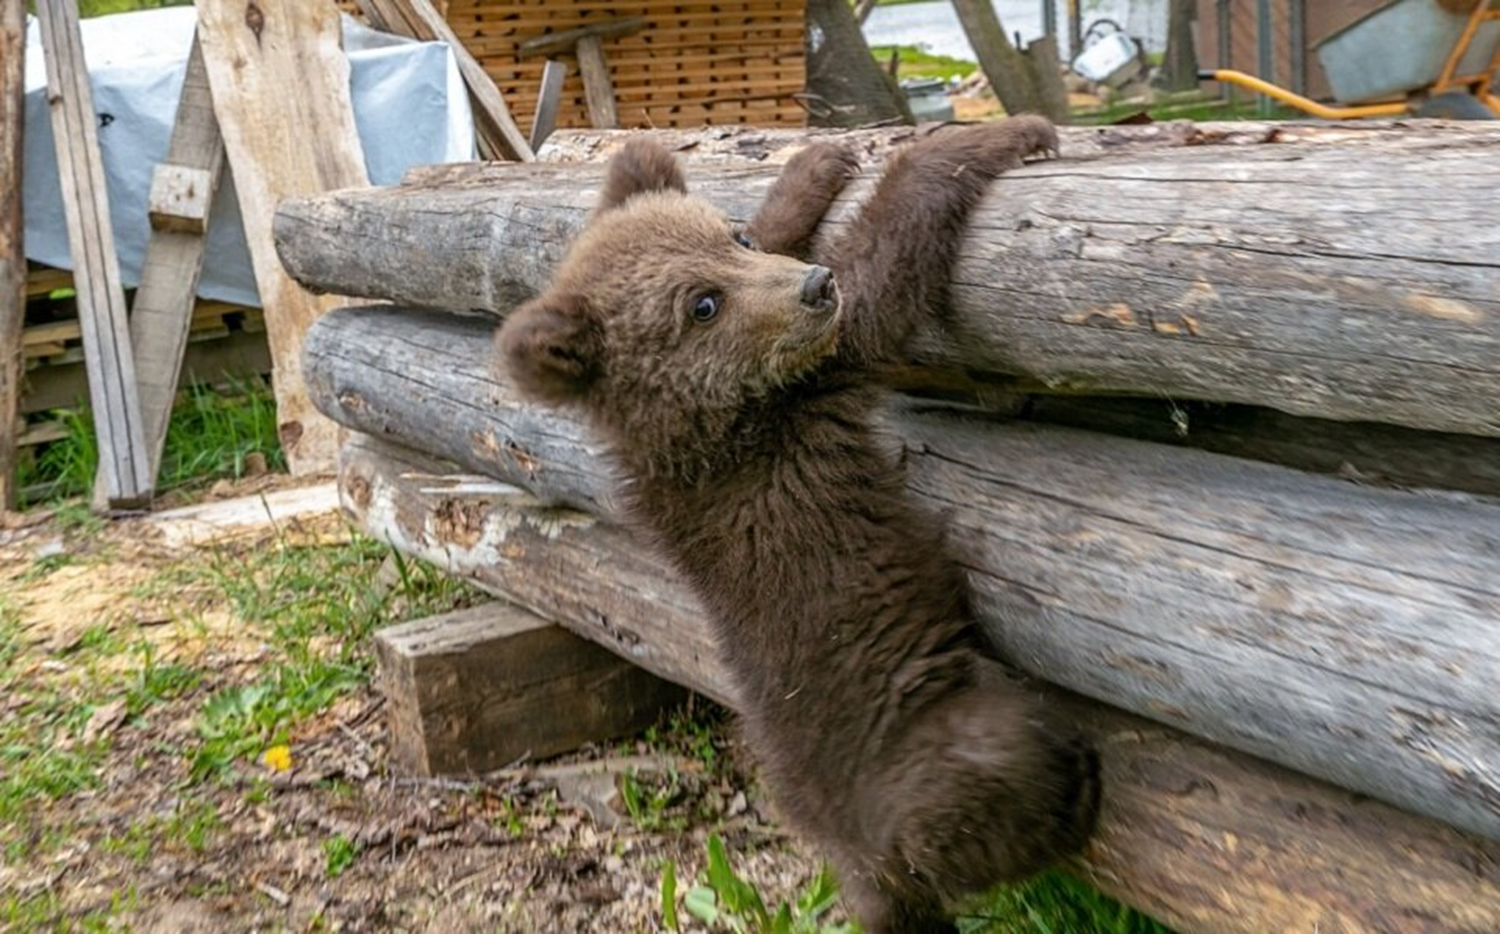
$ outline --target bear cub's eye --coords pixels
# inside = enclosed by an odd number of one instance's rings
[[[713,320],[719,312],[721,297],[714,293],[709,293],[699,297],[693,306],[692,315],[696,323],[705,324]]]
[[[753,249],[753,245],[747,234],[742,230],[736,229],[733,233],[734,240],[741,246],[748,249]]]

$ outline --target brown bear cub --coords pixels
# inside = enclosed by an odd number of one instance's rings
[[[578,407],[612,448],[623,474],[629,514],[663,549],[704,601],[736,689],[746,733],[783,815],[833,862],[855,913],[868,932],[954,930],[945,908],[959,897],[1035,873],[1085,843],[1098,804],[1096,757],[1042,710],[1039,698],[995,660],[971,608],[970,589],[939,525],[906,494],[899,459],[871,424],[880,395],[874,368],[897,360],[917,324],[946,315],[950,271],[967,217],[992,180],[1027,157],[1056,150],[1056,131],[1041,118],[1019,117],[1003,123],[938,131],[895,156],[856,221],[819,266],[807,262],[818,222],[857,166],[850,152],[815,143],[793,157],[744,231],[707,203],[689,196],[674,157],[650,143],[632,140],[610,165],[601,203],[543,294],[516,311],[499,331],[500,363],[523,392],[543,403]]]

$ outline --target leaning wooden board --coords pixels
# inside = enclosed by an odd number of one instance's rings
[[[24,125],[24,87],[25,3],[21,0],[0,0],[0,512],[14,507],[17,498],[14,483],[22,374],[21,346],[28,270],[24,258],[21,190],[22,136]]]
[[[974,216],[953,277],[954,327],[925,347],[927,362],[973,372],[1018,376],[1060,392],[1111,392],[1262,405],[1295,414],[1500,437],[1500,224],[1499,126],[1430,124],[1421,128],[1213,125],[1065,131],[1063,159],[1032,164],[998,180]],[[277,244],[292,274],[312,288],[438,307],[504,312],[539,289],[594,205],[605,160],[625,134],[558,134],[548,149],[575,144],[591,164],[510,166],[429,173],[413,185],[288,202],[277,215]],[[688,162],[689,185],[738,218],[748,218],[791,150],[826,133],[710,128],[659,135]],[[915,132],[890,130],[843,135],[865,152],[866,176],[842,198],[824,228],[830,236],[850,221],[891,145]]]
[[[1478,499],[1379,490],[1240,459],[1073,430],[933,411],[901,414],[892,425],[905,444],[910,490],[946,520],[976,586],[981,614],[1000,647],[1032,674],[1141,715],[1500,840],[1500,573],[1500,505]],[[470,470],[520,484],[544,499],[608,517],[617,511],[607,460],[579,420],[528,404],[491,372],[493,320],[387,307],[340,310],[314,327],[307,345],[307,379],[314,403],[343,425],[446,458]],[[641,651],[700,653],[684,632],[661,631]],[[552,548],[567,549],[572,526],[560,518]],[[485,527],[453,513],[455,524],[480,537]],[[602,638],[619,634],[608,613],[601,615]],[[642,557],[642,574],[660,569]]]
[[[264,0],[249,4],[235,0],[198,0],[199,36],[215,107],[235,182],[275,367],[274,379],[278,410],[278,433],[293,473],[321,472],[333,469],[338,443],[337,427],[310,407],[302,382],[300,360],[302,340],[311,322],[343,300],[307,294],[286,274],[278,260],[271,235],[273,211],[283,199],[369,184],[349,94],[349,66],[342,50],[339,14],[331,0]]]
[[[1500,928],[1500,843],[1478,838],[1168,728],[1048,687],[1048,697],[1077,716],[1101,752],[1105,793],[1099,830],[1074,871],[1094,884],[1185,932],[1442,931],[1490,934]],[[486,477],[454,474],[441,461],[356,434],[341,455],[340,494],[344,507],[365,530],[403,551],[474,579],[487,588],[698,691],[732,704],[733,697],[697,603],[669,571],[619,528],[587,514],[541,505],[518,489],[505,490]]]
[[[127,316],[127,308],[116,251],[97,133],[97,121],[79,27],[76,0],[41,0],[37,8],[46,63],[53,132],[73,264],[85,355],[88,361],[89,393],[100,460],[102,501],[107,505],[136,506],[150,499],[153,484]]]
[[[151,203],[152,229],[130,317],[130,337],[135,356],[144,439],[147,449],[152,486],[159,468],[188,338],[193,322],[211,208],[221,178],[225,157],[199,41],[195,36],[190,53],[166,159],[156,167]]]

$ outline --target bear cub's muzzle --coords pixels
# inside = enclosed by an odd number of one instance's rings
[[[812,267],[807,274],[801,287],[800,298],[801,304],[820,313],[833,311],[837,304],[837,294],[832,271],[826,267],[818,265]]]

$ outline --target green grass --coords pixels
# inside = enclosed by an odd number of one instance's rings
[[[185,392],[173,411],[163,452],[157,487],[160,492],[212,479],[243,477],[252,454],[258,454],[270,470],[284,469],[284,458],[277,438],[275,400],[267,383],[258,379],[235,384],[227,397],[208,386],[195,385]],[[20,465],[18,488],[45,488],[45,498],[54,503],[91,492],[98,463],[98,452],[90,410],[85,406],[53,412],[66,431],[66,437],[42,446],[35,458]]]
[[[1172,934],[1165,925],[1112,899],[1086,884],[1059,872],[1053,872],[1021,885],[1004,887],[995,891],[959,917],[959,926],[963,934],[1112,934]]]
[[[137,10],[189,5],[193,0],[79,0],[78,4],[81,17],[90,17]]]
[[[325,875],[329,878],[336,878],[349,868],[355,861],[360,851],[358,845],[341,834],[336,834],[323,842],[323,851],[325,855]]]
[[[707,841],[707,866],[699,883],[688,890],[680,901],[680,909],[713,929],[752,934],[844,934],[858,929],[848,924],[829,924],[822,919],[838,904],[838,885],[826,867],[791,900],[768,906],[756,886],[736,874],[721,838],[713,833]],[[663,865],[660,887],[661,908],[664,923],[669,930],[680,930],[675,865],[669,861]]]
[[[857,924],[829,924],[824,917],[838,902],[838,883],[826,867],[789,901],[770,907],[755,886],[735,873],[725,846],[717,834],[710,834],[707,846],[707,867],[697,883],[680,896],[675,864],[665,861],[660,879],[660,904],[664,925],[670,930],[680,930],[678,918],[684,912],[714,929],[751,934],[851,934],[860,930]],[[1053,872],[1021,885],[1001,887],[958,912],[957,924],[962,934],[1172,934],[1167,927],[1063,873]]]
[[[885,68],[894,50],[898,56],[898,78],[938,78],[946,80],[954,77],[965,78],[979,68],[974,62],[943,55],[932,54],[917,46],[902,45],[898,46],[875,46],[871,48],[872,55],[881,66]]]
[[[272,653],[255,682],[217,690],[201,707],[197,724],[201,744],[191,754],[191,779],[200,780],[219,774],[273,746],[288,743],[290,729],[368,681],[372,664],[366,642],[373,629],[390,621],[434,613],[473,601],[469,586],[426,565],[409,563],[392,550],[370,538],[357,535],[347,546],[335,547],[281,545],[242,552],[218,551],[202,564],[175,571],[171,580],[179,585],[207,587],[214,597],[226,601],[240,621],[268,629]],[[388,559],[397,566],[398,585],[385,589],[376,580],[381,563]]]
[[[1278,104],[1273,107],[1269,115],[1263,114],[1256,100],[1242,96],[1228,102],[1217,98],[1207,99],[1166,101],[1143,108],[1139,103],[1111,103],[1095,110],[1075,111],[1074,116],[1075,123],[1081,125],[1106,125],[1145,110],[1154,121],[1189,120],[1196,122],[1244,120],[1289,120],[1303,116],[1299,111]]]

